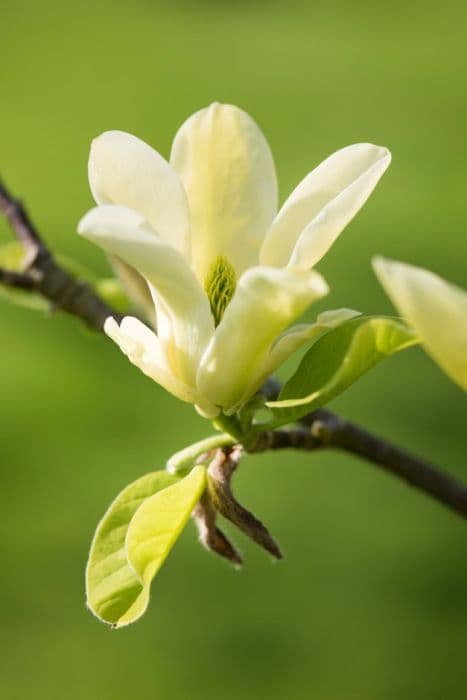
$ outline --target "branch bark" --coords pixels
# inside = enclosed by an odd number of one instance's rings
[[[24,250],[23,266],[20,272],[0,268],[0,283],[6,286],[38,293],[49,302],[52,310],[59,309],[78,318],[91,328],[102,332],[105,320],[109,315],[121,321],[122,316],[113,309],[102,299],[98,296],[89,284],[73,275],[57,262],[30,219],[23,204],[12,196],[4,185],[0,182],[0,212],[4,215]]]
[[[231,487],[231,480],[243,453],[243,447],[239,445],[231,447],[226,447],[217,451],[208,469],[208,489],[211,501],[216,511],[239,528],[242,532],[277,559],[281,559],[283,555],[277,543],[271,535],[266,527],[254,514],[239,503],[234,496]]]
[[[202,545],[208,550],[228,560],[236,567],[241,567],[243,562],[242,558],[240,554],[221,529],[216,525],[217,511],[212,501],[209,490],[206,490],[201,497],[192,514],[193,521],[194,520],[199,533],[199,539]]]

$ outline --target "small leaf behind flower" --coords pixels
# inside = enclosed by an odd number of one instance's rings
[[[87,606],[99,619],[116,627],[127,625],[139,618],[145,611],[149,601],[150,585],[181,532],[206,485],[205,468],[197,467],[183,480],[164,471],[153,472],[142,477],[125,488],[111,505],[98,526],[92,543],[86,573]]]
[[[21,243],[17,241],[12,241],[1,245],[0,246],[0,266],[13,271],[22,271],[24,266],[23,263],[25,252]]]
[[[96,292],[105,302],[115,310],[121,313],[129,313],[131,310],[130,302],[119,280],[112,278],[101,278],[93,285]]]
[[[50,303],[39,294],[32,291],[15,288],[0,284],[0,297],[19,306],[44,312],[48,311],[50,307]],[[0,267],[10,271],[19,272],[23,271],[24,248],[18,241],[13,241],[0,246]]]
[[[372,367],[385,358],[394,353],[418,342],[417,337],[401,321],[387,317],[362,317],[345,322],[321,336],[316,340],[303,358],[296,372],[284,386],[277,400],[265,403],[273,415],[272,420],[262,424],[261,429],[267,429],[295,421],[308,413],[321,407],[341,393]]]

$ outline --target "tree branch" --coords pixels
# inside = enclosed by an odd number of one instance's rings
[[[11,288],[18,288],[37,293],[49,301],[52,309],[59,309],[78,318],[94,330],[102,331],[105,320],[109,315],[119,320],[123,317],[99,297],[88,283],[75,277],[58,263],[32,223],[22,203],[11,195],[4,185],[0,182],[0,211],[8,221],[17,238],[22,244],[24,251],[23,267],[20,272],[0,268],[0,283]]]
[[[312,451],[325,448],[336,448],[356,455],[402,479],[411,485],[425,492],[447,507],[467,519],[467,487],[448,473],[442,471],[428,462],[370,433],[364,429],[340,417],[325,409],[320,409],[301,419],[302,427],[295,429],[287,429],[268,431],[259,434],[257,441],[247,451],[254,452],[292,448]]]
[[[212,501],[209,490],[205,490],[201,497],[192,514],[193,521],[194,520],[199,533],[199,539],[202,545],[208,550],[228,560],[236,567],[241,567],[243,562],[240,554],[221,529],[216,526],[217,511]]]
[[[211,501],[216,511],[239,528],[242,532],[277,559],[281,559],[283,555],[277,543],[273,538],[266,527],[254,514],[239,503],[234,496],[231,487],[231,480],[243,453],[243,447],[239,445],[218,449],[208,468],[208,490]]]
[[[34,291],[36,284],[34,277],[24,271],[24,273],[10,270],[0,267],[0,284],[10,287],[13,287],[28,291]]]

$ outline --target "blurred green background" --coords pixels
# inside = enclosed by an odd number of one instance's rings
[[[94,526],[110,500],[129,481],[163,464],[169,454],[210,431],[199,417],[137,372],[111,343],[80,330],[72,318],[49,318],[2,303],[0,357],[2,495],[1,658],[0,693],[6,699],[122,700],[133,697],[178,699],[363,700],[464,700],[467,686],[467,529],[461,519],[373,467],[342,454],[281,454],[246,459],[235,482],[240,498],[271,526],[287,556],[278,566],[235,534],[247,561],[240,574],[199,547],[191,523],[155,583],[149,614],[134,627],[114,633],[93,619],[84,606],[83,570]],[[0,170],[9,186],[26,200],[35,221],[53,247],[106,273],[105,258],[74,233],[78,219],[92,204],[85,173],[89,143],[100,131],[118,128],[138,134],[167,156],[175,130],[190,113],[214,100],[236,103],[254,116],[272,143],[283,198],[310,169],[338,147],[364,140],[390,146],[395,160],[375,193],[320,266],[333,290],[322,309],[345,305],[371,312],[392,312],[369,267],[370,256],[380,253],[431,268],[466,287],[467,87],[466,6],[465,2],[346,2],[83,0],[76,2],[18,0],[1,6]],[[466,396],[417,348],[380,365],[333,404],[336,409],[466,479]]]

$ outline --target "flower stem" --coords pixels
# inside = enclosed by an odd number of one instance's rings
[[[166,468],[169,473],[173,474],[182,475],[187,472],[192,468],[199,457],[205,453],[210,452],[220,447],[233,445],[236,441],[229,433],[219,433],[192,444],[180,451],[172,455],[167,462]]]
[[[216,429],[221,430],[229,434],[233,438],[233,442],[244,442],[246,437],[245,433],[237,416],[235,415],[228,416],[222,413],[213,420],[213,424]]]

